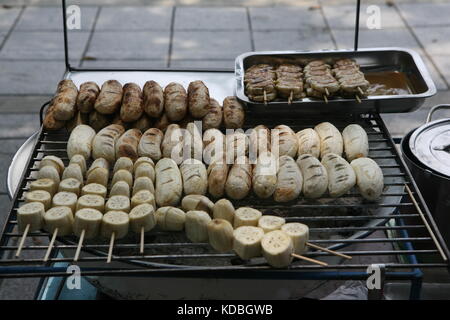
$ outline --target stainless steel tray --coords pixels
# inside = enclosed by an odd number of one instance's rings
[[[336,50],[303,52],[299,51],[276,51],[254,52],[245,53],[237,57],[235,63],[236,89],[235,93],[238,99],[247,105],[253,112],[264,113],[277,113],[281,112],[298,113],[365,113],[369,112],[390,113],[410,112],[419,108],[426,98],[433,96],[436,92],[436,88],[423,61],[418,53],[412,50],[403,48],[369,48],[356,51],[350,50]],[[244,73],[247,68],[253,65],[262,63],[275,64],[282,62],[288,62],[304,65],[308,62],[315,59],[322,59],[329,62],[341,58],[348,58],[355,59],[361,66],[362,72],[395,71],[400,71],[406,75],[411,94],[370,96],[362,99],[360,104],[354,99],[337,97],[329,99],[328,104],[321,100],[307,97],[301,100],[295,100],[290,104],[286,101],[272,101],[267,104],[251,101],[244,92]]]

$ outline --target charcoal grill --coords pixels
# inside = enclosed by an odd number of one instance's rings
[[[329,116],[312,115],[297,117],[282,115],[271,119],[248,111],[245,129],[262,123],[270,127],[280,124],[290,125],[295,131],[329,120],[341,130],[350,123],[360,123],[369,134],[370,157],[379,163],[385,175],[385,190],[379,202],[365,202],[354,189],[342,199],[323,198],[319,201],[300,200],[285,204],[276,204],[270,200],[263,200],[252,197],[234,203],[236,207],[247,205],[269,212],[284,215],[288,221],[300,221],[311,226],[311,243],[323,245],[353,256],[352,261],[344,263],[325,252],[309,251],[306,256],[329,261],[327,267],[295,261],[288,269],[273,269],[261,259],[242,261],[233,253],[216,253],[206,244],[190,243],[182,235],[157,231],[146,234],[145,255],[139,255],[139,238],[131,236],[120,241],[115,246],[112,264],[106,264],[107,242],[86,242],[78,262],[83,276],[113,277],[182,278],[269,279],[322,280],[367,279],[367,268],[378,263],[386,280],[410,280],[413,284],[410,298],[418,298],[422,274],[420,268],[449,268],[449,252],[420,193],[396,147],[395,143],[379,113],[355,114],[336,114]],[[72,263],[78,239],[71,237],[58,238],[48,262],[43,260],[47,246],[32,244],[23,246],[22,257],[32,252],[34,257],[16,259],[14,255],[21,235],[17,230],[16,213],[39,162],[46,155],[59,155],[67,166],[68,160],[65,150],[68,137],[67,131],[47,132],[41,128],[35,138],[31,153],[14,194],[11,208],[0,238],[0,277],[20,278],[29,277],[67,277],[67,264]],[[72,79],[77,85],[86,80],[101,82],[114,77],[120,81],[130,79],[142,86],[145,80],[154,79],[164,85],[171,81],[178,81],[186,86],[191,80],[202,79],[210,89],[211,95],[219,100],[233,93],[233,70],[155,70],[79,69],[70,67],[67,46],[67,31],[64,27],[67,72],[64,77]],[[28,236],[45,243],[50,235],[45,232],[33,232]],[[375,231],[384,231],[389,236],[366,238]],[[365,244],[365,251],[354,251],[349,248],[359,244]],[[423,236],[410,236],[410,232],[422,231]],[[390,249],[382,250],[378,249],[380,244],[385,244]],[[336,233],[342,236],[338,238],[323,236]],[[407,184],[417,205],[405,189]],[[41,123],[43,111],[48,103],[41,107]],[[66,1],[62,1],[64,17]],[[320,211],[321,215],[309,214]],[[395,258],[387,262],[386,257]]]

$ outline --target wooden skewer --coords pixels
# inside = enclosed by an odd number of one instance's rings
[[[74,261],[78,261],[79,256],[84,239],[85,234],[85,230],[83,229],[81,232],[78,244],[74,258]]]
[[[144,254],[144,226],[141,227],[140,238],[140,254]]]
[[[323,98],[326,104],[327,102],[328,104],[328,99],[326,95],[324,95]]]
[[[361,95],[364,96],[364,93],[362,89],[358,86],[357,88]]]
[[[291,91],[290,94],[288,101],[289,106],[292,102],[293,98],[293,91]]]
[[[314,259],[310,258],[300,255],[293,253],[290,255],[292,256],[299,259],[314,263],[320,265],[324,266],[328,266],[328,264],[324,262]]]
[[[115,232],[114,231],[111,235],[111,237],[109,247],[107,261],[107,263],[110,263],[112,259],[112,253],[114,245],[115,236]]]
[[[308,242],[307,241],[306,245],[312,248],[322,251],[327,252],[334,255],[347,259],[352,259],[352,257],[335,251],[331,250],[328,249]]]
[[[442,248],[435,236],[434,233],[431,228],[422,211],[414,196],[413,195],[411,190],[407,184],[405,184],[405,189],[406,187],[407,192],[420,216],[433,240],[440,254],[444,261],[447,261],[447,257],[446,257]]]
[[[263,92],[264,100],[264,104],[267,105],[267,95],[265,89]]]
[[[20,241],[19,244],[15,257],[18,258],[20,255],[26,238],[30,228],[30,224],[27,224]]]
[[[324,88],[325,90],[326,96],[329,96],[330,95],[328,89],[329,88]]]
[[[52,236],[51,240],[43,261],[45,262],[48,261],[49,257],[54,245],[55,240],[57,236],[58,230],[58,228],[55,228],[54,232]]]
[[[357,95],[355,95],[355,97],[358,103],[362,103],[362,102],[359,96]]]

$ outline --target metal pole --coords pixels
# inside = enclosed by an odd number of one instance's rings
[[[66,71],[70,71],[71,69],[70,63],[69,62],[68,43],[67,25],[66,23],[67,19],[66,14],[66,0],[62,0],[63,27],[64,37],[64,47],[65,61]]]
[[[354,51],[357,51],[358,49],[359,31],[360,12],[360,0],[357,0],[356,13],[355,29],[354,42]]]

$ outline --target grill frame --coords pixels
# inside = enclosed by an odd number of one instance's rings
[[[399,174],[392,174],[391,177],[402,177],[412,190],[422,209],[447,260],[442,259],[438,262],[418,262],[416,256],[427,254],[439,256],[439,252],[430,235],[417,237],[408,235],[409,230],[426,228],[423,222],[412,224],[404,221],[408,218],[420,218],[419,214],[411,201],[385,205],[362,204],[361,207],[390,207],[395,211],[390,215],[375,216],[368,214],[359,215],[329,216],[294,218],[305,222],[331,219],[341,221],[359,221],[369,219],[380,221],[375,226],[367,227],[363,226],[347,227],[348,231],[366,230],[366,236],[378,230],[397,233],[394,238],[322,239],[309,241],[318,244],[336,244],[336,249],[363,243],[384,243],[397,246],[390,250],[340,251],[355,257],[371,257],[400,256],[406,255],[407,262],[386,263],[385,267],[390,271],[395,270],[388,278],[398,276],[403,279],[407,274],[413,278],[417,276],[418,268],[433,267],[448,268],[449,252],[415,184],[407,167],[403,161],[388,130],[379,114],[353,115],[335,115],[331,121],[351,123],[362,117],[374,124],[372,128],[378,128],[379,133],[369,133],[369,141],[374,142],[387,142],[388,148],[370,149],[375,152],[390,149],[392,155],[383,157],[373,157],[377,159],[387,158],[395,159]],[[97,257],[80,257],[79,262],[88,264],[105,261],[104,268],[96,267],[92,268],[85,266],[81,268],[83,275],[133,276],[146,275],[150,276],[199,277],[248,277],[253,272],[258,273],[257,277],[286,277],[299,278],[299,273],[312,272],[322,280],[332,276],[339,278],[345,273],[354,280],[362,275],[370,264],[366,263],[332,264],[326,267],[306,264],[293,264],[289,269],[274,269],[269,266],[255,263],[226,266],[184,266],[156,263],[148,263],[144,266],[141,262],[162,259],[189,259],[194,258],[233,259],[235,254],[206,253],[182,255],[131,255],[123,256],[113,255],[113,260],[127,263],[128,267],[115,268],[106,264],[106,249],[108,245],[106,241],[101,244],[85,244],[82,250]],[[10,245],[9,240],[21,237],[18,233],[13,231],[15,224],[15,209],[19,203],[30,175],[34,171],[33,166],[44,146],[53,144],[59,146],[67,142],[52,142],[45,138],[54,138],[59,134],[43,132],[42,126],[18,188],[14,197],[11,209],[0,239],[0,277],[24,277],[67,276],[66,270],[59,265],[71,263],[72,257],[58,257],[57,253],[61,250],[74,252],[76,247],[75,240],[68,241],[65,237],[56,243],[51,257],[46,264],[41,258],[29,259],[16,259],[12,257],[18,245]],[[146,243],[146,248],[170,247],[208,247],[208,244],[177,243]],[[276,119],[276,124],[271,125],[248,112],[247,117],[251,119],[251,124],[247,124],[244,129],[251,127],[256,123],[264,123],[270,127],[283,123],[290,125],[289,121],[299,122],[299,119]],[[350,205],[334,204],[318,205],[304,204],[295,206],[299,209],[310,208],[355,207]],[[115,249],[134,249],[138,251],[139,244],[135,243],[116,243]],[[48,246],[32,245],[25,245],[22,252],[42,250],[42,256]],[[302,119],[308,127],[314,125],[324,118]],[[311,251],[304,255],[311,257],[324,257],[330,254]],[[311,228],[311,232],[333,232],[336,227],[325,230],[321,228]],[[416,243],[428,244],[427,248],[414,249]],[[384,196],[408,196],[405,191]],[[44,231],[28,235],[49,237]],[[384,225],[389,220],[397,221],[394,226]],[[254,198],[243,202],[254,206]],[[381,135],[381,138],[370,139],[371,135]],[[283,207],[287,205],[277,204],[270,208]],[[388,165],[383,168],[389,169],[395,166]],[[62,153],[65,149],[56,147]],[[164,234],[164,232],[158,232],[155,236]],[[398,250],[401,246],[406,250]]]

